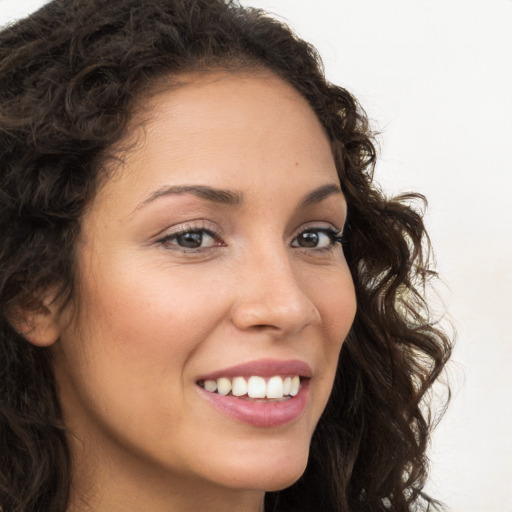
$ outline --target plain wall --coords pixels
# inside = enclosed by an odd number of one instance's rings
[[[455,354],[447,374],[454,393],[450,408],[436,431],[431,452],[432,474],[428,489],[448,504],[452,512],[512,512],[512,341],[508,321],[511,316],[512,259],[512,0],[247,0],[242,3],[264,8],[287,20],[302,37],[316,45],[324,59],[328,78],[348,89],[358,97],[381,134],[377,180],[389,194],[413,190],[426,194],[430,204],[426,219],[431,235],[444,285],[440,290],[444,305],[438,304],[438,311],[446,310],[458,333]],[[26,13],[44,2],[33,0],[0,0],[0,24]]]

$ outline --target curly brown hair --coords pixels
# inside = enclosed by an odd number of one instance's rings
[[[190,71],[226,68],[234,70],[263,68],[272,71],[292,85],[308,100],[324,127],[331,142],[342,189],[348,205],[348,220],[343,242],[345,255],[355,283],[358,309],[355,321],[342,350],[333,392],[312,440],[308,467],[298,482],[286,489],[266,495],[266,510],[356,512],[386,510],[401,512],[437,508],[438,503],[423,492],[428,470],[426,450],[433,423],[427,399],[451,352],[451,339],[432,321],[424,298],[426,285],[434,274],[429,265],[429,242],[423,225],[419,194],[388,199],[372,182],[376,153],[367,116],[349,92],[326,81],[319,56],[313,47],[297,37],[288,27],[259,10],[220,0],[54,0],[36,13],[0,31],[0,505],[5,512],[64,512],[68,505],[72,466],[48,349],[31,345],[8,322],[13,307],[38,308],[38,291],[58,286],[63,304],[72,297],[76,274],[74,250],[82,215],[104,177],[105,155],[122,138],[137,102],[160,80]]]

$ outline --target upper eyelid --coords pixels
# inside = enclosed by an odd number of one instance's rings
[[[211,233],[220,234],[221,230],[218,228],[212,228],[211,226],[203,224],[202,225],[185,223],[180,225],[173,229],[163,236],[178,236],[181,234],[191,232],[203,231]],[[326,230],[333,231],[340,234],[343,230],[338,228],[329,222],[328,225],[320,225],[313,220],[312,223],[307,223],[298,227],[294,230],[295,236],[305,231],[312,230]],[[169,229],[168,227],[162,234]],[[322,220],[317,222],[323,222]]]
[[[313,222],[312,224],[308,223],[305,225],[300,226],[298,229],[299,232],[303,231],[312,230],[330,230],[335,231],[337,232],[342,230],[338,228],[331,223],[325,223],[325,225],[320,225],[322,224]]]
[[[196,221],[191,221],[178,224],[177,225],[168,227],[160,231],[155,237],[156,239],[168,238],[190,232],[204,231],[216,236],[220,236],[222,232],[221,228],[217,225],[214,226],[212,223],[205,220],[198,220]]]
[[[213,238],[218,238],[218,234],[210,229],[206,228],[202,228],[198,229],[189,229],[179,230],[174,232],[168,233],[159,238],[162,240],[168,240],[182,236],[189,233],[199,233],[204,232],[209,236]]]
[[[327,222],[326,221],[326,225],[321,225],[318,223],[322,221],[317,221],[317,223],[313,222],[313,223],[304,225],[300,227],[296,230],[296,234],[293,236],[297,236],[305,232],[310,231],[318,230],[319,231],[329,231],[341,236],[343,233],[344,227],[340,228],[331,223]]]
[[[217,234],[219,230],[215,230],[210,227],[202,226],[181,226],[168,233],[168,236],[179,236],[186,233],[203,232],[210,234]]]

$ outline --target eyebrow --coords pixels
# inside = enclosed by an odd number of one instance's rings
[[[216,203],[231,206],[238,206],[243,204],[244,200],[244,196],[242,192],[216,188],[204,185],[179,185],[175,186],[165,186],[158,189],[151,194],[145,200],[138,204],[134,211],[138,210],[150,203],[162,197],[176,195],[191,194],[203,199]],[[300,202],[297,208],[299,210],[320,202],[333,195],[339,195],[343,196],[341,189],[337,184],[330,183],[321,186],[307,194]]]
[[[243,193],[239,192],[216,188],[203,185],[179,185],[177,186],[165,186],[158,189],[151,194],[134,209],[137,210],[143,207],[161,197],[176,195],[191,194],[202,199],[221,204],[233,206],[241,205],[243,202]]]
[[[319,187],[309,193],[302,199],[297,208],[298,210],[312,205],[321,202],[326,199],[332,195],[339,195],[343,197],[342,191],[338,185],[333,183],[331,183]]]

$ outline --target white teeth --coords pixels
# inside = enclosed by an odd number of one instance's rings
[[[204,389],[210,392],[215,392],[217,389],[217,382],[214,380],[205,380],[204,383]]]
[[[300,388],[300,379],[298,376],[294,376],[291,381],[290,394],[292,396],[296,396]]]
[[[232,394],[235,396],[242,396],[247,394],[248,392],[248,385],[246,381],[243,377],[236,377],[233,379],[232,386]]]
[[[220,378],[218,379],[217,380],[217,390],[219,394],[223,395],[227,395],[231,390],[231,380],[227,378]]]
[[[300,389],[301,381],[299,376],[289,376],[283,379],[281,376],[272,376],[266,381],[264,377],[258,376],[252,376],[247,379],[239,376],[232,379],[224,377],[219,378],[216,380],[208,380],[202,381],[201,385],[206,391],[226,396],[231,393],[231,395],[238,397],[248,396],[249,398],[260,399],[276,399],[280,400],[297,395]]]
[[[267,384],[267,392],[266,394],[267,398],[283,398],[283,382],[282,378],[278,376],[275,376],[270,378]]]
[[[265,379],[263,377],[255,376],[251,376],[248,381],[248,391],[247,393],[250,398],[265,398],[267,392]]]
[[[290,394],[291,380],[292,380],[291,377],[286,377],[283,382],[283,395],[288,395]]]

